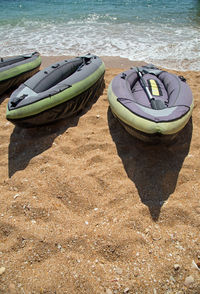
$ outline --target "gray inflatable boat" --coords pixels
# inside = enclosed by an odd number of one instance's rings
[[[192,93],[185,79],[165,71],[160,70],[152,65],[148,65],[138,68],[133,68],[118,75],[113,79],[109,86],[108,93],[108,98],[111,110],[114,115],[129,133],[144,141],[155,142],[172,140],[180,130],[182,130],[192,115],[193,105],[193,100]]]
[[[41,63],[41,58],[39,53],[37,52],[33,52],[35,53],[5,58],[0,58],[0,95],[14,87],[18,86],[37,72]]]
[[[102,87],[105,68],[104,64],[100,58],[94,55],[88,54],[86,56],[78,57],[68,60],[64,60],[54,64],[37,73],[23,84],[16,90],[12,93],[7,106],[7,112],[6,116],[8,120],[17,125],[23,127],[33,127],[50,123],[71,116],[83,109],[88,100],[95,96],[98,90]]]

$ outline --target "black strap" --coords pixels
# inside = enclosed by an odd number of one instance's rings
[[[124,79],[125,79],[127,75],[123,72],[121,75],[121,78]]]
[[[186,78],[183,76],[178,76],[181,81],[186,82]]]
[[[82,60],[84,65],[86,65],[92,62],[91,61],[91,60],[94,56],[89,53],[84,56],[81,56]]]
[[[22,96],[14,98],[11,102],[11,104],[13,107],[17,106],[18,103],[28,96],[27,94],[23,94]]]
[[[58,63],[51,66],[53,68],[57,68],[61,65]]]

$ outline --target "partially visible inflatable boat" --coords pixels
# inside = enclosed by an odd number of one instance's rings
[[[29,78],[39,70],[39,67],[41,63],[41,58],[39,53],[37,52],[33,52],[35,53],[6,58],[0,58],[0,95],[2,94],[13,87],[19,86],[22,83],[27,79]]]
[[[151,142],[169,141],[173,139],[180,130],[182,130],[189,120],[192,114],[193,106],[193,100],[192,93],[185,79],[165,71],[160,70],[152,65],[148,65],[142,67],[132,68],[116,76],[110,83],[108,91],[108,98],[111,110],[114,115],[129,133],[138,138],[144,141]]]
[[[8,120],[17,125],[23,127],[33,127],[50,123],[71,116],[83,109],[88,100],[92,98],[103,85],[103,78],[105,69],[105,65],[100,58],[94,55],[88,54],[88,55],[67,60],[62,61],[54,64],[37,73],[14,91],[9,100],[7,107],[7,112],[6,116]]]

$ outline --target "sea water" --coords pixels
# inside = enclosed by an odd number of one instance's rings
[[[184,70],[200,70],[200,0],[194,0],[83,0],[33,0],[0,0],[0,56],[15,55],[38,51],[43,55],[82,55],[90,52],[100,56],[118,56],[128,58],[134,61],[143,61],[165,67]]]

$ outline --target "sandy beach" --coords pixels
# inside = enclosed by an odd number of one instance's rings
[[[196,294],[200,293],[200,134],[200,72],[190,71],[185,72],[169,71],[185,77],[193,92],[195,106],[191,120],[178,136],[175,142],[170,146],[145,144],[130,136],[113,117],[107,99],[107,88],[113,77],[124,70],[141,63],[115,57],[103,57],[106,66],[105,85],[101,96],[77,116],[56,123],[52,125],[33,129],[24,129],[16,127],[5,119],[6,107],[10,92],[0,98],[0,187],[0,294],[83,294],[116,294],[120,293],[143,294]],[[42,68],[67,57],[42,57]]]

